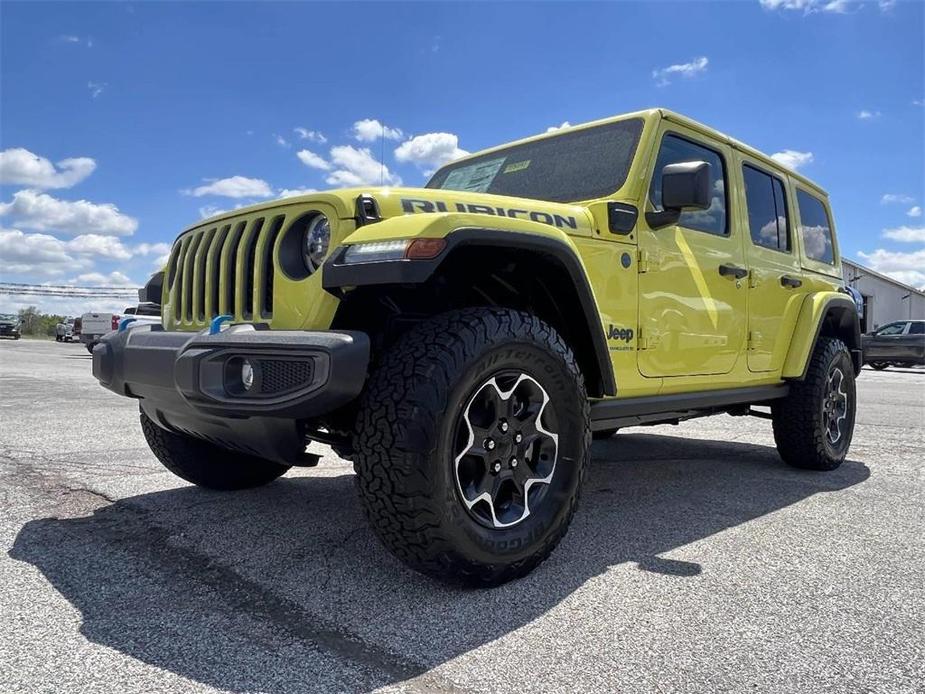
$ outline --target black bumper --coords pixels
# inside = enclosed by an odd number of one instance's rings
[[[239,325],[214,335],[164,331],[160,326],[141,326],[103,336],[93,352],[93,373],[103,386],[120,395],[140,399],[141,407],[152,420],[167,429],[187,433],[230,448],[285,463],[297,463],[304,452],[305,440],[298,421],[323,415],[353,400],[364,386],[369,358],[369,339],[363,332],[257,330],[251,325]],[[246,389],[242,377],[245,360],[254,378]]]

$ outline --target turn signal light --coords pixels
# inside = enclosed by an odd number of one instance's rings
[[[412,260],[423,259],[432,259],[439,255],[446,247],[446,239],[442,238],[419,238],[412,241],[405,253],[405,257]]]

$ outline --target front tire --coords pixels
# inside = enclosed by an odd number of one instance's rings
[[[169,471],[181,478],[198,486],[214,490],[229,491],[246,489],[264,485],[274,480],[289,470],[287,466],[222,448],[196,438],[168,431],[157,425],[142,411],[140,416],[143,433],[152,452]]]
[[[576,509],[590,444],[589,407],[583,379],[572,352],[553,328],[534,316],[513,310],[478,308],[450,312],[424,321],[402,336],[383,358],[369,380],[361,402],[354,442],[354,460],[361,499],[372,527],[386,547],[411,568],[449,583],[492,587],[527,574],[551,553],[564,535]]]
[[[842,341],[832,337],[819,337],[804,380],[791,383],[788,397],[772,402],[773,431],[777,448],[783,460],[790,465],[798,468],[827,471],[839,467],[846,457],[853,433],[856,410],[855,374],[850,353]]]

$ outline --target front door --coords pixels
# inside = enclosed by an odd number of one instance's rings
[[[780,174],[771,172],[763,165],[744,160],[739,165],[745,200],[744,216],[748,231],[747,246],[749,265],[747,365],[752,372],[778,371],[782,368],[800,309],[804,293],[800,263],[792,241],[792,217],[788,203],[785,183]]]
[[[640,224],[639,302],[640,330],[638,365],[642,375],[652,377],[721,374],[730,372],[744,348],[746,327],[746,265],[740,235],[735,230],[729,204],[727,163],[732,152],[726,145],[701,139],[691,131],[673,125],[663,135],[651,179],[649,198],[651,209],[661,210],[661,171],[668,164],[691,161],[704,161],[710,165],[713,199],[709,209],[683,212],[677,224],[652,230]]]

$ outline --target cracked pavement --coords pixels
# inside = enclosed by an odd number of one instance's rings
[[[669,426],[630,429],[593,447],[593,465],[573,527],[552,558],[527,578],[490,591],[454,590],[409,572],[377,544],[354,495],[351,467],[324,447],[318,468],[296,470],[263,489],[229,494],[199,490],[168,474],[146,449],[132,403],[100,388],[90,374],[90,359],[80,345],[24,340],[0,343],[0,684],[1,692],[485,692],[920,691],[925,680],[925,473],[925,370],[864,371],[858,383],[860,409],[849,461],[832,474],[791,470],[778,461],[767,421],[721,416]]]

